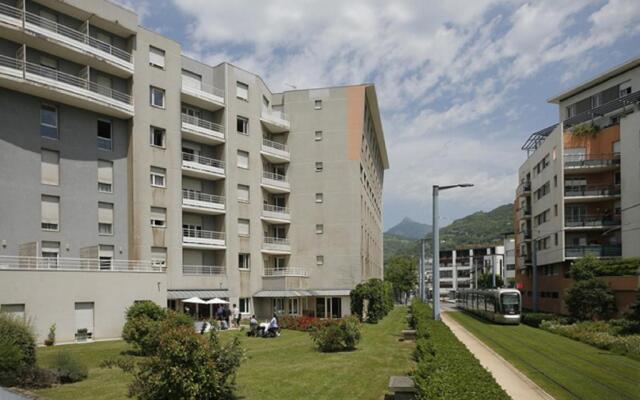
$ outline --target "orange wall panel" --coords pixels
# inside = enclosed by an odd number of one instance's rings
[[[565,131],[564,138],[564,148],[586,148],[587,154],[595,155],[596,154],[609,154],[613,152],[613,143],[620,140],[620,126],[617,124],[603,129],[594,136],[582,137],[577,137],[571,134],[569,130]]]
[[[347,88],[346,87],[347,105],[347,158],[350,160],[360,160],[361,144],[364,122],[365,86],[352,86]]]

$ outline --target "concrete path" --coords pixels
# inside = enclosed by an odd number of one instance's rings
[[[479,340],[463,327],[449,316],[447,312],[441,314],[443,322],[450,328],[455,335],[474,355],[480,362],[482,366],[489,370],[499,385],[514,399],[521,400],[537,399],[552,400],[554,399],[541,388],[494,351]]]

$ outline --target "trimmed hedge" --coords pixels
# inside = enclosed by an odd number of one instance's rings
[[[279,318],[278,323],[281,329],[287,329],[301,331],[305,332],[314,331],[323,327],[329,324],[331,320],[322,319],[314,317],[304,316],[283,316]]]
[[[529,312],[521,314],[521,323],[537,328],[539,328],[543,321],[560,321],[565,322],[569,320],[565,317],[550,313],[534,312]]]
[[[414,299],[411,306],[411,315],[410,324],[417,332],[416,350],[413,356],[418,364],[413,378],[418,390],[418,399],[453,399],[457,400],[466,399],[482,400],[511,399],[496,382],[490,373],[481,366],[479,362],[457,338],[443,322],[432,320],[430,307],[418,299]]]

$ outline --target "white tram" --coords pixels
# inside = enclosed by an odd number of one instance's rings
[[[457,292],[456,301],[457,307],[485,318],[499,323],[510,324],[519,324],[521,316],[521,295],[519,291],[515,289],[462,289]]]

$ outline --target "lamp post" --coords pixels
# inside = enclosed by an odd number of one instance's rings
[[[440,320],[440,301],[439,262],[439,231],[438,222],[439,218],[438,201],[439,191],[460,187],[471,187],[475,185],[468,183],[444,186],[433,185],[433,224],[433,233],[432,260],[433,258],[432,267],[433,306],[433,320]]]

